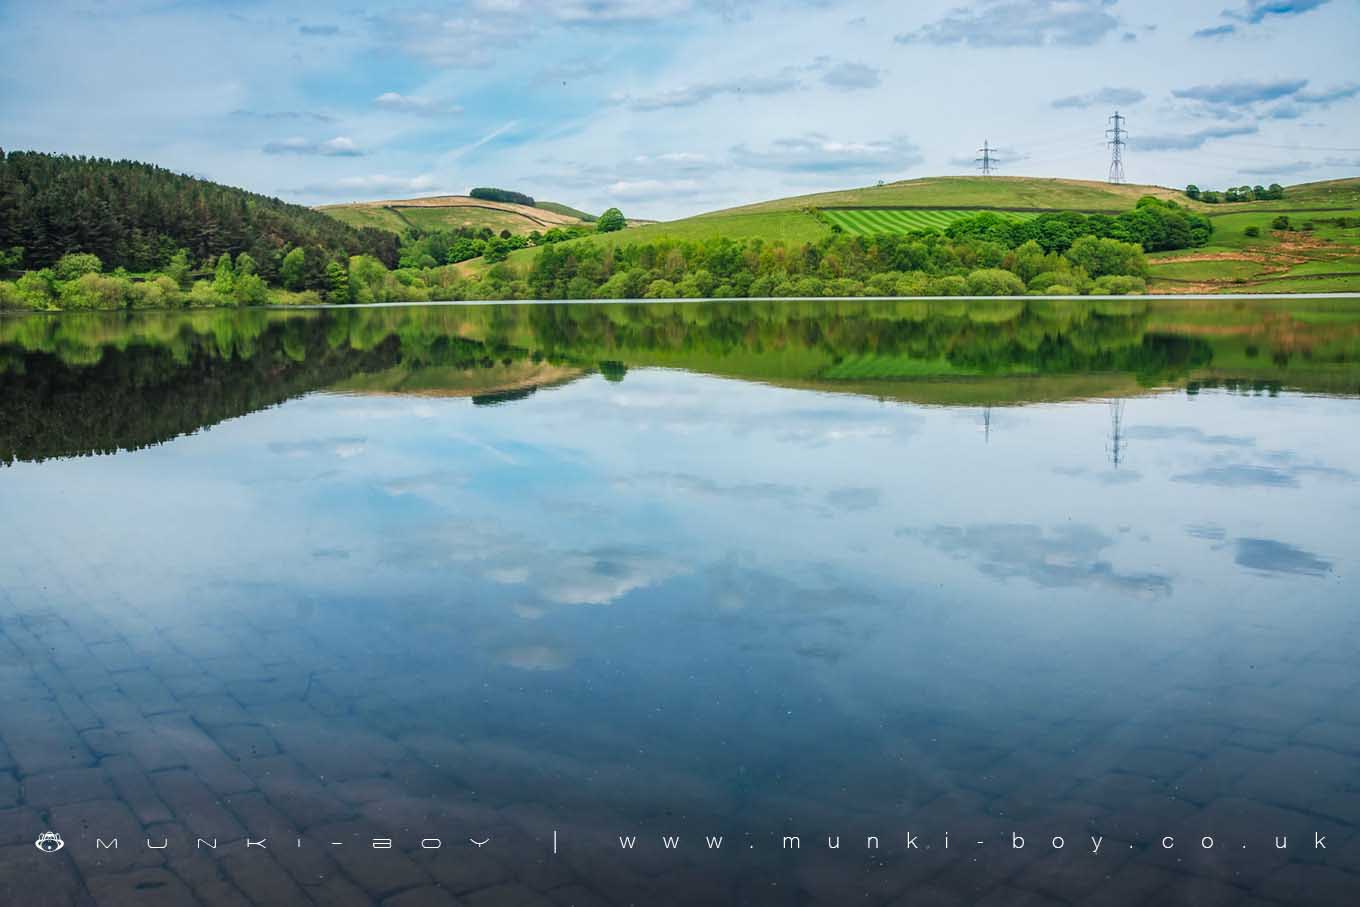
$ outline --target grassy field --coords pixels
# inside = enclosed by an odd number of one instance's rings
[[[370,226],[401,234],[411,227],[426,229],[452,229],[460,227],[489,228],[496,232],[507,230],[515,234],[527,234],[534,231],[544,232],[554,227],[580,224],[590,216],[567,206],[547,202],[532,206],[496,202],[462,196],[443,196],[419,199],[391,200],[322,206],[319,210],[355,227]]]
[[[597,217],[574,207],[556,202],[536,200],[535,207],[571,217],[586,222],[594,222]]]
[[[823,213],[828,220],[852,235],[868,235],[888,233],[906,233],[914,230],[931,229],[943,230],[957,220],[977,214],[978,210],[950,209],[915,209],[890,208],[886,209],[824,209]],[[1028,219],[1037,215],[1032,212],[995,211],[998,215],[1015,220]]]
[[[1360,290],[1360,225],[1345,227],[1329,222],[1342,217],[1360,220],[1360,205],[1331,208],[1317,206],[1316,200],[1348,201],[1347,186],[1360,186],[1360,179],[1289,188],[1285,199],[1295,198],[1294,209],[1268,208],[1209,212],[1215,229],[1208,246],[1150,256],[1152,290],[1159,292],[1327,292]],[[1288,215],[1291,230],[1273,230],[1273,220],[1282,214]],[[1313,206],[1302,206],[1307,199],[1315,201]],[[1258,235],[1247,235],[1250,228]]]

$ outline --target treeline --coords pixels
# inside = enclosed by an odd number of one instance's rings
[[[32,152],[5,152],[0,148],[0,249],[22,248],[22,259],[15,267],[36,270],[54,265],[66,253],[79,252],[96,255],[106,268],[142,272],[164,269],[182,249],[192,262],[212,264],[222,255],[249,254],[265,282],[273,283],[284,256],[293,248],[303,248],[311,260],[316,290],[322,287],[326,263],[366,254],[391,267],[397,266],[399,238],[384,230],[351,227],[323,213],[243,190],[224,186],[143,163]]]
[[[1208,242],[1213,229],[1209,218],[1170,202],[1147,196],[1139,200],[1134,210],[1116,215],[1059,212],[1047,213],[1025,220],[1010,219],[991,212],[984,212],[952,222],[945,231],[949,237],[980,239],[998,243],[1008,248],[1016,248],[1028,242],[1036,242],[1046,252],[1065,252],[1081,237],[1100,237],[1138,244],[1147,252],[1174,250],[1201,246]]]
[[[25,274],[14,284],[0,282],[0,307],[31,309],[167,308],[271,304],[370,303],[435,300],[919,296],[1119,295],[1144,291],[1147,265],[1141,246],[1107,237],[1081,236],[1063,252],[1048,252],[1034,239],[1014,248],[987,239],[947,237],[931,230],[913,234],[860,237],[837,235],[806,244],[716,238],[700,241],[663,240],[615,247],[579,242],[547,244],[527,267],[501,262],[476,279],[462,276],[454,266],[386,268],[377,258],[361,255],[325,264],[323,288],[316,291],[306,250],[291,250],[278,268],[283,291],[266,286],[249,254],[220,256],[210,279],[192,280],[182,257],[170,273],[139,280],[122,273],[103,274],[97,257],[87,254],[66,255],[51,268]]]
[[[572,243],[542,249],[523,276],[505,265],[491,270],[483,281],[508,298],[633,298],[1022,295],[1029,293],[1060,295],[1131,293],[1144,290],[1147,264],[1141,246],[1107,237],[1081,236],[1060,253],[1047,251],[1034,239],[1012,248],[1003,243],[971,237],[947,237],[931,230],[904,235],[836,236],[805,244],[717,238],[700,241],[662,240],[610,248],[594,244]]]
[[[490,201],[523,205],[531,207],[535,206],[534,198],[523,193],[491,187],[478,187],[470,190],[469,195],[474,198]]]
[[[1187,185],[1183,193],[1189,198],[1209,204],[1224,202],[1239,202],[1263,200],[1276,200],[1285,198],[1285,188],[1276,182],[1267,187],[1259,186],[1244,186],[1228,188],[1222,191],[1203,189],[1194,184]]]

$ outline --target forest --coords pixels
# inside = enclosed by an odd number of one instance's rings
[[[181,249],[192,262],[215,262],[223,255],[248,254],[265,282],[276,283],[283,256],[293,249],[303,248],[314,288],[322,287],[327,263],[368,254],[390,268],[398,265],[399,237],[373,228],[355,229],[321,212],[143,163],[0,149],[0,250],[22,249],[22,258],[10,267],[37,270],[54,265],[65,254],[76,252],[96,255],[106,270],[121,268],[133,273],[165,269]]]

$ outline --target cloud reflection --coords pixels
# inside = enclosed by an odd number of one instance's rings
[[[1089,525],[1066,526],[1050,531],[1028,524],[985,524],[966,527],[941,525],[925,530],[901,529],[897,535],[915,538],[934,548],[959,559],[974,560],[983,574],[1002,579],[1019,577],[1048,588],[1098,586],[1126,594],[1153,597],[1167,596],[1173,591],[1170,577],[1152,572],[1120,572],[1101,554],[1115,543],[1113,539]]]
[[[1236,541],[1237,549],[1235,562],[1241,566],[1262,572],[1319,576],[1332,572],[1332,563],[1293,545],[1275,540],[1256,538],[1241,538]]]

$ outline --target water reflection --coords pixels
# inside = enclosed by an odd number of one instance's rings
[[[929,895],[944,903],[1050,898],[1076,903],[1187,902],[1198,893],[1328,904],[1353,884],[1357,713],[1356,514],[1354,330],[1300,310],[1078,309],[1065,313],[1020,302],[983,314],[851,304],[504,307],[0,321],[5,351],[0,497],[11,525],[0,567],[0,830],[59,824],[75,862],[9,872],[34,838],[0,838],[0,902],[20,877],[51,892],[159,881],[270,902],[362,903],[438,889],[472,903],[888,903]],[[172,854],[110,869],[94,865],[92,834],[115,823],[127,839],[209,832],[357,842],[382,833],[397,841],[390,855],[357,848],[188,863]],[[1105,837],[1110,862],[1055,861],[1038,848],[919,859],[901,844],[910,831],[991,840]],[[725,835],[746,853],[645,849],[621,859],[617,835]],[[1250,836],[1251,856],[1160,852],[1166,836]],[[1274,853],[1271,836],[1333,834],[1336,851]],[[423,852],[423,835],[492,837],[485,851]],[[1272,351],[1272,336],[1292,350],[1290,366],[1241,364],[1237,343]],[[778,841],[800,832],[805,850],[789,856]],[[845,836],[841,851],[811,847],[830,833]],[[847,843],[882,835],[881,854]],[[552,828],[569,846],[549,860]]]
[[[985,440],[992,436],[991,406],[1100,396],[1122,398],[1156,386],[1185,386],[1190,393],[1217,386],[1272,394],[1283,388],[1352,395],[1360,393],[1360,315],[1334,299],[1226,304],[1171,300],[965,302],[946,300],[844,301],[414,307],[296,312],[224,311],[183,314],[93,314],[0,319],[0,373],[5,383],[0,452],[6,460],[136,449],[324,387],[371,395],[468,396],[477,405],[509,405],[592,372],[621,383],[631,368],[657,366],[912,402],[981,406]],[[1118,462],[1128,440],[1157,437],[1155,426],[1117,435],[1109,457]]]

